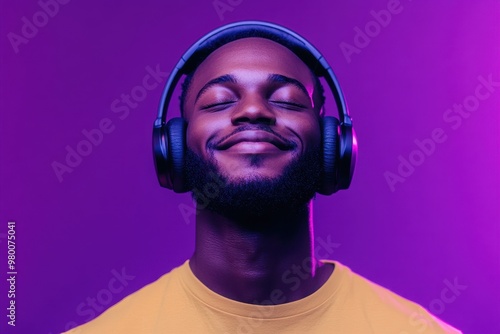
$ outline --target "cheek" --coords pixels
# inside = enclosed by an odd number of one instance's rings
[[[314,147],[318,147],[321,143],[321,131],[318,117],[312,116],[310,117],[298,117],[290,122],[290,128],[299,135],[303,142],[303,150],[308,149]]]
[[[203,149],[204,145],[201,143],[206,142],[206,134],[203,133],[203,127],[200,127],[197,123],[193,122],[189,122],[187,127],[186,136],[186,146],[199,155],[202,154]]]
[[[207,145],[210,139],[212,139],[214,135],[218,133],[218,129],[222,129],[224,125],[220,123],[222,122],[214,119],[210,119],[210,117],[194,117],[189,119],[187,128],[186,137],[186,143],[188,147],[200,156],[207,157],[208,154],[207,149]]]
[[[311,140],[312,144],[316,146],[321,144],[321,128],[319,123],[319,119],[314,119],[312,122],[310,129]]]

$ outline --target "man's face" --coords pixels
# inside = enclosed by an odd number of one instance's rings
[[[313,101],[314,79],[310,70],[295,54],[280,44],[261,38],[245,38],[227,44],[214,51],[197,69],[193,77],[185,102],[185,117],[188,121],[187,136],[187,145],[190,150],[202,159],[213,163],[230,183],[252,180],[273,179],[280,177],[289,165],[309,152],[318,150],[321,138],[318,111],[314,109]]]

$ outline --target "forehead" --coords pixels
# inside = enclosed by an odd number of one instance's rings
[[[312,73],[306,64],[296,55],[290,50],[284,46],[268,39],[256,37],[250,37],[237,40],[224,45],[213,52],[199,65],[193,77],[193,83],[204,84],[199,81],[207,81],[216,77],[238,71],[242,73],[246,70],[251,71],[258,71],[264,73],[282,74],[297,79],[307,85],[313,82]]]

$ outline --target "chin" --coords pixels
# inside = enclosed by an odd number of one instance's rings
[[[277,163],[266,166],[260,166],[242,167],[232,164],[226,168],[220,165],[225,161],[218,162],[215,158],[207,160],[188,150],[186,161],[186,175],[192,189],[203,189],[208,183],[213,182],[213,175],[216,175],[221,186],[217,195],[203,208],[233,218],[252,219],[275,215],[281,213],[289,213],[307,205],[314,196],[317,189],[321,173],[320,154],[319,150],[310,152],[293,159],[287,164],[281,168],[277,167],[282,163]]]
[[[278,171],[275,169],[266,169],[258,168],[260,169],[250,168],[242,168],[237,170],[237,172],[220,171],[219,174],[224,176],[228,183],[241,183],[256,182],[274,180],[278,179],[283,175],[283,171]]]
[[[209,163],[214,166],[229,179],[244,178],[250,175],[260,176],[273,178],[283,175],[288,167],[294,164],[300,157],[297,155],[288,153],[290,154],[273,155],[259,154],[252,154],[236,155],[230,154],[226,155],[216,154],[210,158]]]

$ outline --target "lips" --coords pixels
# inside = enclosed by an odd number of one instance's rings
[[[283,151],[292,149],[294,145],[279,137],[271,133],[265,131],[259,130],[245,130],[247,131],[242,131],[228,137],[218,144],[217,147],[218,150],[226,150],[235,145],[244,142],[264,142],[271,143],[279,149]]]

